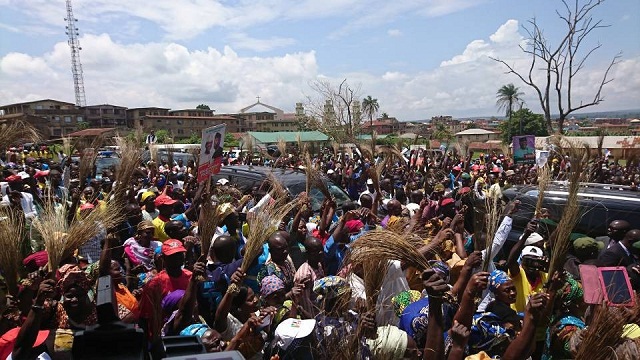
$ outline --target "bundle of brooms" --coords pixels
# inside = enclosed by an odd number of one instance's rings
[[[0,265],[10,294],[17,297],[19,271],[23,258],[23,247],[31,247],[26,231],[24,214],[14,211],[7,207],[2,207],[0,210],[0,248],[3,248],[0,252]]]
[[[575,359],[605,360],[618,358],[616,355],[616,347],[620,345],[626,339],[622,336],[624,325],[629,322],[628,317],[623,309],[599,305],[594,308],[595,313],[591,322],[587,328],[581,332],[581,343],[577,345],[577,352]]]
[[[590,149],[586,146],[581,146],[574,144],[563,138],[557,140],[557,148],[561,149],[565,149],[565,155],[568,156],[572,165],[567,178],[568,182],[568,193],[566,205],[564,208],[562,216],[555,231],[551,237],[556,241],[552,241],[551,254],[549,270],[550,275],[557,271],[561,270],[566,260],[566,256],[570,246],[570,236],[581,215],[578,199],[578,192],[581,182],[588,172],[588,167],[582,165],[588,163]]]
[[[14,121],[6,122],[0,125],[0,144],[8,147],[9,144],[29,142],[36,142],[40,139],[40,135],[34,127],[28,123],[20,120],[16,120]]]
[[[539,171],[538,182],[538,193],[535,211],[535,217],[538,218],[541,216],[541,213],[545,192],[549,184],[551,176],[551,171],[550,167],[545,164]]]
[[[82,246],[89,240],[99,235],[101,231],[111,229],[124,219],[124,203],[113,200],[106,202],[106,209],[96,208],[82,220],[68,214],[69,208],[64,204],[56,205],[53,200],[54,196],[49,196],[38,219],[33,221],[33,226],[38,230],[42,237],[48,254],[48,263],[49,271],[54,272],[58,268],[62,261],[72,256],[76,250]],[[66,220],[72,218],[71,223]]]
[[[498,228],[502,210],[500,203],[501,199],[496,196],[487,196],[485,200],[485,221],[484,228],[486,236],[485,256],[483,262],[482,271],[488,271],[489,265],[493,260],[491,255],[495,235]]]

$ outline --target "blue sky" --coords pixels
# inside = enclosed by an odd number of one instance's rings
[[[499,114],[495,105],[495,93],[500,86],[512,82],[524,91],[527,105],[535,111],[540,111],[534,93],[487,56],[499,56],[520,67],[526,66],[526,58],[517,48],[526,35],[521,26],[534,16],[553,41],[563,34],[563,25],[554,12],[563,5],[557,0],[520,1],[498,0],[323,0],[288,1],[174,0],[137,1],[127,0],[75,0],[73,4],[79,27],[88,103],[113,103],[125,106],[161,106],[181,108],[207,103],[219,112],[233,112],[254,102],[257,95],[265,102],[292,112],[296,102],[315,103],[319,97],[308,84],[320,80],[338,83],[345,78],[360,91],[361,98],[370,95],[379,100],[380,111],[403,120],[425,119],[435,115],[448,114],[460,117]],[[49,97],[73,102],[73,85],[70,73],[69,52],[64,32],[65,2],[61,0],[0,0],[0,104]],[[593,33],[590,46],[601,42],[602,47],[594,53],[575,85],[574,101],[590,99],[606,65],[617,52],[622,51],[621,62],[613,69],[614,82],[605,88],[605,102],[588,110],[597,111],[640,108],[640,2],[636,0],[606,0],[592,15],[610,26]]]

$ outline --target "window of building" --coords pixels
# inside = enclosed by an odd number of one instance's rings
[[[65,123],[71,123],[71,116],[65,116],[64,119]]]
[[[157,121],[157,123],[161,123],[162,122],[159,118]]]
[[[89,113],[92,115],[98,115],[98,109],[90,109]]]
[[[177,132],[179,134],[184,134],[184,130],[182,129],[178,129]]]
[[[73,128],[65,128],[65,133],[68,134],[72,133],[76,130]]]
[[[42,105],[36,105],[35,108],[36,110],[40,110],[44,108],[43,107]]]
[[[53,121],[59,122],[60,121],[60,117],[58,116],[54,116],[53,119]]]
[[[83,117],[81,116],[77,116],[76,119],[77,122],[83,122]]]
[[[146,112],[144,111],[140,111],[138,112],[139,116],[145,116],[146,114]]]
[[[56,129],[52,129],[53,136],[62,136],[62,129],[58,128],[54,128]]]
[[[178,118],[177,123],[178,125],[182,125],[183,124],[183,120],[179,119]]]

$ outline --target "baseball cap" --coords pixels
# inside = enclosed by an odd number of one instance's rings
[[[183,245],[182,242],[176,239],[168,239],[163,243],[161,248],[162,254],[167,256],[175,254],[181,252],[186,252],[186,250]]]
[[[523,250],[522,251],[522,256],[529,256],[536,257],[540,258],[544,256],[543,250],[539,248],[534,246],[525,246]]]
[[[532,245],[539,242],[544,240],[542,236],[536,232],[534,232],[526,239],[525,244],[527,246]]]
[[[367,185],[372,185],[374,184],[372,179],[368,179],[366,182]]]
[[[289,318],[280,323],[275,330],[275,336],[278,340],[278,346],[284,350],[290,347],[296,339],[302,339],[310,335],[315,328],[316,322],[314,319],[310,319],[304,320]]]
[[[453,204],[455,202],[453,198],[446,198],[441,201],[441,206],[446,206],[450,204]]]
[[[154,192],[150,191],[145,191],[141,196],[141,202],[145,202],[149,197],[154,197],[157,195]]]
[[[461,171],[461,167],[459,166],[454,166],[453,169],[455,171]]]
[[[154,202],[155,206],[157,207],[165,205],[174,205],[177,201],[166,195],[161,195],[156,198]]]
[[[515,175],[515,174],[514,170],[507,170],[506,172],[506,176],[511,176]]]
[[[330,169],[328,170],[327,171],[328,176],[329,175],[334,174],[334,170]]]
[[[465,172],[466,173],[462,173],[461,176],[461,178],[464,180],[470,180],[471,178],[470,174],[469,174]]]
[[[573,241],[573,246],[575,250],[580,252],[593,251],[597,251],[604,247],[604,244],[596,241],[590,237],[582,237]]]
[[[434,186],[434,191],[437,192],[443,192],[445,189],[443,184],[439,183]]]
[[[229,181],[229,180],[225,178],[219,178],[221,179],[217,180],[217,184],[220,185],[224,186],[225,185],[230,182]]]
[[[364,223],[360,220],[356,219],[354,220],[350,220],[345,223],[345,227],[350,234],[359,232],[364,226]]]

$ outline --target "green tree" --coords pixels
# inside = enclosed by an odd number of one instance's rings
[[[385,120],[389,118],[389,115],[385,112],[384,112],[381,114],[381,118]]]
[[[379,108],[378,100],[373,98],[370,95],[363,99],[362,103],[362,107],[363,111],[368,117],[370,121],[370,126],[372,126],[373,120],[373,116],[378,112]],[[373,128],[370,129],[373,131]]]
[[[166,143],[170,138],[169,130],[161,129],[155,131],[156,141],[157,143],[162,144]]]
[[[201,104],[197,106],[196,105],[196,109],[209,110],[211,110],[209,106],[205,104]]]
[[[84,121],[81,121],[77,123],[77,126],[78,130],[83,130],[89,128],[89,123]]]
[[[496,104],[501,112],[503,109],[505,112],[505,116],[511,119],[512,114],[514,110],[515,105],[522,101],[520,97],[524,95],[524,93],[520,92],[518,87],[516,87],[511,82],[510,84],[504,85],[497,91],[497,99]]]
[[[475,129],[477,128],[477,124],[475,122],[471,121],[472,122],[467,123],[465,127],[465,130],[470,129]]]
[[[225,132],[224,147],[238,147],[239,145],[239,140],[235,138],[232,134],[227,132],[226,134]]]
[[[432,139],[435,139],[448,144],[450,143],[454,136],[453,135],[449,128],[447,128],[444,124],[440,123],[436,124],[436,128],[432,134]]]
[[[513,136],[520,135],[520,123],[524,124],[523,133],[525,135],[545,136],[549,136],[544,117],[542,114],[536,114],[526,108],[513,112],[511,119],[503,121],[498,127],[501,132],[501,139],[504,144],[510,144]]]

